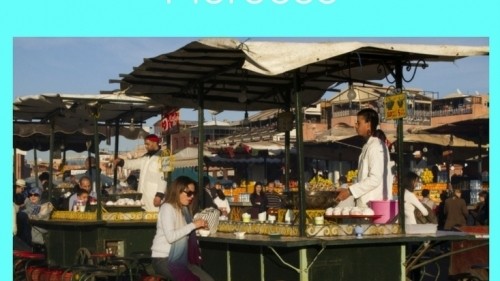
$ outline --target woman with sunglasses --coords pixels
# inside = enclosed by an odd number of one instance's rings
[[[195,182],[188,177],[182,176],[177,178],[167,190],[165,200],[161,206],[158,215],[157,226],[157,230],[151,247],[153,260],[152,264],[156,274],[163,275],[166,279],[187,281],[194,280],[213,281],[213,278],[200,268],[201,261],[195,230],[208,227],[207,221],[200,219],[193,220],[192,211],[192,202],[196,193]]]
[[[28,196],[25,200],[23,206],[17,214],[17,236],[25,243],[30,246],[32,246],[32,230],[31,225],[29,221],[30,217],[36,215],[40,212],[41,206],[41,199],[40,201],[41,192],[40,188],[35,187],[30,189]]]

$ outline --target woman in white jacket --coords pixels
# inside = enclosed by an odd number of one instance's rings
[[[388,200],[392,190],[392,185],[393,179],[390,167],[390,160],[388,148],[384,141],[376,135],[379,134],[383,135],[382,131],[377,130],[379,122],[378,112],[370,108],[366,108],[359,111],[357,115],[357,120],[355,127],[358,135],[364,138],[366,142],[362,149],[358,163],[358,173],[357,182],[345,189],[341,189],[336,199],[338,201],[342,201],[352,196],[355,200],[356,207],[366,207],[370,201],[379,200]]]
[[[429,214],[428,211],[413,192],[415,188],[419,181],[419,176],[413,172],[409,172],[404,179],[403,186],[405,187],[404,202],[405,224],[417,224],[416,218],[414,213],[416,208],[420,210],[423,216],[427,216]]]
[[[168,190],[165,200],[159,210],[155,237],[151,248],[152,252],[152,265],[156,273],[168,279],[179,281],[190,281],[192,280],[213,281],[213,278],[200,268],[201,258],[199,255],[198,246],[195,234],[195,229],[208,227],[207,221],[200,219],[193,220],[192,216],[191,205],[193,199],[196,193],[194,181],[187,177],[181,176],[176,179]]]
[[[230,212],[231,209],[228,201],[224,194],[222,189],[223,189],[222,185],[220,182],[216,182],[215,185],[216,196],[213,200],[215,205],[217,205],[217,206],[220,211],[221,216],[227,217]]]

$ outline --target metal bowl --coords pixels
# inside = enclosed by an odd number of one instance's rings
[[[325,209],[330,207],[334,207],[338,204],[335,200],[339,192],[337,191],[307,191],[305,195],[305,201],[306,209]],[[299,209],[299,192],[285,192],[283,195],[284,201],[287,208]]]

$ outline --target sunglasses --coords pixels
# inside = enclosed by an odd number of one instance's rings
[[[31,193],[30,192],[29,197],[33,197],[34,196],[36,197],[41,196],[39,194]]]
[[[188,197],[190,197],[194,196],[195,192],[193,191],[188,191],[184,190],[181,192],[185,193]]]

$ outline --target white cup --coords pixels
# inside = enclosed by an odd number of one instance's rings
[[[246,213],[242,214],[242,221],[245,222],[250,222],[251,217],[250,214]]]
[[[258,214],[258,218],[259,222],[264,222],[266,219],[266,214],[267,216],[266,212],[263,212]]]
[[[268,218],[269,222],[274,223],[276,220],[276,216],[274,215],[269,215]]]
[[[80,205],[79,207],[79,211],[82,212],[86,211],[85,210],[85,205]]]
[[[322,216],[318,216],[314,218],[315,224],[318,225],[323,225],[324,223],[324,217]]]

